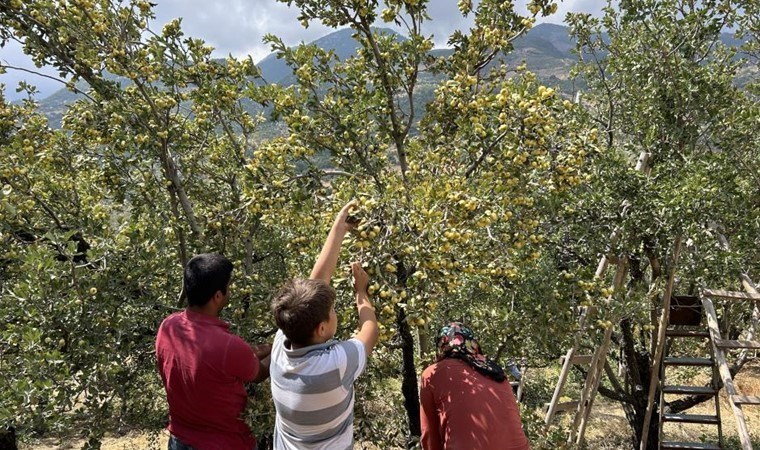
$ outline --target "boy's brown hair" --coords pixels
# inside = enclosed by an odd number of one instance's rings
[[[315,330],[320,323],[329,320],[331,308],[334,304],[336,296],[335,290],[328,284],[321,280],[304,280],[296,279],[285,284],[273,299],[271,308],[277,325],[292,344],[303,346],[310,344]]]

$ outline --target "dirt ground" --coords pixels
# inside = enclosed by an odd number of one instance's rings
[[[164,431],[158,432],[132,432],[123,436],[115,437],[108,437],[104,439],[101,450],[127,450],[160,449],[166,449],[168,442],[168,432]],[[67,442],[60,442],[60,440],[55,438],[47,438],[22,447],[21,445],[20,450],[79,450],[85,442],[84,440],[71,440]]]
[[[628,435],[629,429],[623,410],[618,404],[597,397],[586,436],[588,449],[601,450],[627,450],[631,448]],[[168,440],[168,433],[164,430],[156,430],[151,432],[133,432],[117,437],[107,437],[103,443],[101,450],[129,450],[166,449]],[[667,437],[676,440],[698,442],[703,439],[710,442],[716,433],[714,426],[702,426],[670,424],[666,429]],[[735,381],[738,391],[745,395],[760,396],[760,361],[755,361],[743,370]],[[52,438],[48,438],[20,446],[21,450],[78,450],[84,445],[84,440],[72,440],[65,442]],[[735,418],[724,394],[721,390],[720,405],[724,437],[729,443],[728,448],[733,448],[730,442],[737,442]],[[753,434],[753,443],[760,444],[760,406],[745,406],[744,410],[748,427]],[[689,414],[714,414],[714,402],[706,402],[689,410]],[[706,375],[703,380],[699,378],[693,380],[692,385],[708,381]],[[358,443],[356,449],[362,448]]]

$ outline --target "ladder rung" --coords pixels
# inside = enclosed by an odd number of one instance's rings
[[[663,414],[663,421],[667,422],[682,423],[710,424],[719,424],[720,420],[716,415],[683,414]]]
[[[593,355],[574,355],[571,359],[571,364],[578,365],[586,365],[591,363],[593,359]],[[566,358],[565,356],[561,356],[560,361],[563,365]]]
[[[660,449],[671,450],[721,450],[720,446],[715,444],[709,443],[685,442],[673,442],[665,441],[660,444]]]
[[[760,349],[760,342],[756,341],[740,340],[734,340],[716,339],[715,342],[716,346],[720,348],[737,349]]]
[[[717,290],[707,290],[707,289],[703,291],[705,296],[725,299],[734,300],[753,300],[760,301],[760,294],[748,293],[735,291]]]
[[[672,385],[664,386],[662,390],[665,394],[697,395],[714,395],[718,392],[714,388],[707,386],[692,386]]]
[[[676,366],[700,366],[709,367],[713,365],[713,360],[706,358],[687,358],[671,357],[667,357],[663,360],[665,365]]]
[[[675,329],[667,329],[665,334],[669,337],[687,337],[702,338],[706,338],[710,336],[708,331],[703,331],[691,330]]]
[[[579,402],[577,401],[568,401],[570,402],[558,403],[555,408],[555,412],[562,412],[567,411],[576,410]],[[547,411],[550,406],[550,403],[546,403],[543,408]]]
[[[731,399],[734,404],[760,405],[760,396],[756,396],[734,395],[730,395]]]

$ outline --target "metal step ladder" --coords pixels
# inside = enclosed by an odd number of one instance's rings
[[[664,356],[659,369],[659,444],[658,449],[711,449],[720,450],[724,446],[718,393],[719,389],[719,378],[714,361],[714,357],[711,353],[710,358],[682,357]],[[683,423],[717,426],[718,443],[684,442],[664,440],[665,426],[670,423],[685,424]],[[687,396],[696,395],[712,397],[715,407],[715,415],[682,414],[667,413],[665,409],[665,395]],[[704,340],[710,338],[710,334],[705,326],[699,324],[702,315],[696,311],[696,324],[687,317],[686,321],[670,320],[666,329],[664,343],[666,352],[676,340]],[[709,368],[711,372],[711,382],[709,386],[675,385],[667,383],[667,369],[675,367],[696,367]],[[695,302],[688,306],[682,307],[678,303],[679,298],[675,297],[675,304],[671,308],[671,316],[677,316],[680,308],[693,308],[698,299],[694,298]]]

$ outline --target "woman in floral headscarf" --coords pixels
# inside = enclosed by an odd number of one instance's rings
[[[505,379],[504,370],[495,362],[484,355],[471,329],[459,322],[451,322],[439,331],[437,341],[437,362],[426,368],[422,375],[420,396],[421,406],[422,446],[424,450],[529,450],[530,446],[523,431],[516,401],[510,385]]]

